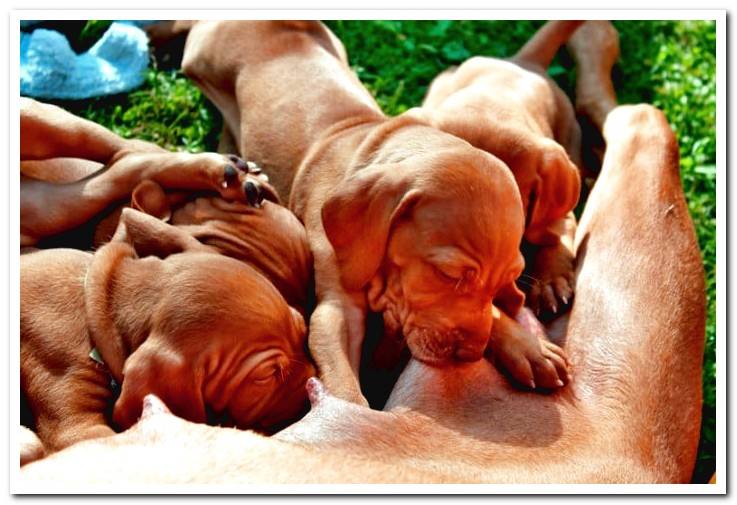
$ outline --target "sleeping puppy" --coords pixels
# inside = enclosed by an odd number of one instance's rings
[[[110,378],[121,386],[120,395],[114,403],[111,422],[119,429],[126,429],[140,417],[142,397],[153,391],[181,416],[196,422],[210,422],[269,431],[296,417],[305,406],[304,384],[314,371],[305,353],[306,328],[302,316],[290,307],[270,282],[249,265],[217,254],[185,232],[133,209],[124,209],[114,240],[93,254],[70,249],[44,250],[21,255],[21,388],[35,420],[35,429],[48,454],[81,440],[113,434],[106,411],[113,399]],[[90,357],[95,348],[102,364]]]
[[[247,263],[261,272],[274,284],[290,305],[304,314],[312,271],[312,260],[303,226],[292,213],[280,205],[275,191],[259,167],[236,156],[210,153],[171,153],[149,142],[122,138],[96,123],[78,117],[58,107],[23,97],[21,101],[21,243],[26,246],[92,248],[97,249],[110,240],[116,228],[124,204],[178,226],[218,252]]]
[[[218,196],[200,193],[185,194],[178,192],[166,192],[154,182],[146,180],[134,189],[128,206],[165,221],[210,247],[213,252],[234,258],[251,266],[264,275],[278,290],[290,306],[305,316],[312,291],[312,258],[304,226],[288,209],[270,200],[261,200],[266,194],[261,192],[253,204],[236,201],[228,201]],[[100,247],[111,239],[123,208],[122,206],[105,217],[95,226],[94,248]],[[269,185],[261,180],[260,187],[273,191]]]
[[[187,202],[172,211],[170,223],[208,246],[220,254],[234,258],[251,266],[264,275],[277,289],[289,305],[305,316],[311,303],[313,272],[313,263],[305,228],[292,212],[277,203],[266,200],[256,207],[241,202],[224,200],[218,197],[203,196]]]
[[[527,291],[527,303],[534,311],[547,317],[555,315],[572,301],[574,283],[572,241],[575,230],[575,218],[572,212],[578,201],[580,189],[580,131],[573,108],[565,94],[546,73],[548,65],[557,51],[579,25],[581,21],[551,21],[540,29],[526,45],[510,60],[474,56],[455,69],[444,72],[432,82],[423,105],[434,126],[468,141],[473,145],[497,156],[510,167],[519,188],[525,213],[524,248],[529,251],[525,278],[533,280]]]
[[[349,68],[342,44],[322,23],[311,21],[226,21],[195,23],[188,37],[182,64],[184,72],[197,83],[222,112],[226,128],[244,156],[263,167],[281,196],[304,224],[314,259],[317,306],[310,319],[310,349],[328,390],[346,400],[366,404],[357,378],[368,312],[382,312],[386,338],[408,346],[414,357],[439,367],[455,360],[481,360],[497,320],[513,321],[525,299],[514,283],[524,266],[519,248],[524,226],[522,203],[511,172],[498,158],[430,125],[421,112],[413,111],[388,119]],[[558,387],[566,377],[567,364],[556,347],[542,347],[531,334],[516,359],[508,361],[524,384]],[[502,310],[493,312],[492,303]]]

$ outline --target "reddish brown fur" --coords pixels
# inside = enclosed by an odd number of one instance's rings
[[[486,57],[473,57],[455,69],[448,70],[435,79],[429,88],[423,107],[434,126],[453,134],[498,157],[509,166],[518,185],[526,215],[525,240],[537,247],[529,269],[528,303],[537,311],[556,313],[570,302],[573,294],[573,261],[572,238],[575,231],[575,220],[572,211],[578,200],[580,189],[579,163],[581,134],[572,106],[563,92],[546,73],[548,65],[558,49],[578,26],[580,21],[550,21],[509,61]]]
[[[578,300],[550,330],[555,340],[565,344],[577,371],[571,386],[544,397],[513,389],[486,360],[436,369],[412,360],[396,385],[385,412],[377,412],[331,397],[316,382],[308,382],[313,409],[307,417],[270,440],[256,434],[190,424],[170,415],[158,401],[149,398],[146,418],[126,433],[100,441],[84,443],[23,469],[21,484],[31,491],[41,484],[87,489],[88,484],[213,483],[532,483],[644,483],[689,482],[698,445],[701,399],[701,370],[705,324],[705,298],[702,262],[679,180],[677,143],[662,113],[649,105],[609,107],[600,102],[595,108],[607,111],[603,126],[607,149],[602,171],[589,199],[576,234]],[[599,71],[600,59],[589,59],[590,67],[579,64],[578,75]],[[585,49],[596,53],[595,36]],[[616,97],[602,93],[610,104]]]
[[[297,328],[296,338],[279,353],[260,354],[258,369],[277,361],[287,395],[274,403],[269,389],[275,384],[248,385],[248,398],[261,388],[262,405],[230,405],[232,419],[246,426],[272,426],[292,416],[304,397],[301,385],[314,370],[304,352],[304,315],[310,286],[312,262],[303,225],[286,208],[266,200],[258,207],[207,195],[188,201],[188,193],[164,191],[169,188],[216,189],[226,198],[244,199],[244,180],[258,184],[267,199],[279,200],[259,173],[240,166],[238,176],[223,189],[224,167],[242,162],[214,154],[168,153],[149,143],[124,140],[93,123],[78,118],[54,106],[24,99],[21,115],[22,155],[30,159],[21,162],[22,182],[21,229],[28,242],[69,229],[114,203],[130,200],[133,207],[177,225],[169,226],[120,208],[102,220],[95,230],[96,248],[109,241],[122,214],[127,216],[125,230],[135,238],[137,254],[164,258],[186,249],[208,254],[199,261],[180,262],[182,287],[172,280],[169,291],[183,296],[188,286],[210,293],[189,318],[181,307],[167,313],[163,321],[180,319],[190,324],[222,305],[233,308],[203,332],[218,332],[230,320],[250,319],[235,329],[254,338],[254,345],[266,345],[269,340],[290,339],[284,327]],[[36,420],[36,426],[49,452],[89,437],[113,434],[102,412],[111,397],[106,373],[87,356],[93,345],[87,333],[99,336],[98,346],[119,382],[128,355],[140,345],[151,316],[166,307],[154,308],[168,294],[155,258],[140,261],[150,269],[118,268],[131,262],[132,248],[119,244],[100,249],[92,263],[90,254],[69,250],[44,251],[22,256],[22,348],[21,355],[23,388]],[[203,421],[203,399],[195,391],[219,389],[212,382],[207,386],[192,378],[194,362],[183,361],[178,368],[161,362],[174,344],[151,339],[128,365],[135,377],[125,382],[136,390],[120,400],[114,412],[121,427],[134,423],[142,395],[151,390],[165,391],[185,417]],[[257,269],[245,275],[249,282],[232,286],[229,280],[240,268],[214,270],[212,266],[227,260],[216,255],[230,256]],[[82,289],[81,278],[106,286],[115,277],[115,287],[132,282],[138,277],[140,281],[126,296],[116,298],[106,289]],[[21,451],[22,463],[44,456],[43,444],[28,442]],[[178,384],[188,384],[188,392],[163,390],[146,377]],[[189,268],[201,268],[198,279],[185,280]],[[255,292],[246,302],[236,294],[250,289]],[[119,331],[117,318],[125,318],[124,330]],[[176,337],[188,326],[170,329]],[[221,397],[214,410],[226,410]],[[222,378],[236,377],[223,368]],[[301,314],[286,309],[285,301]],[[259,335],[259,327],[272,335]],[[207,366],[217,366],[214,357]]]
[[[388,119],[348,67],[344,47],[324,25],[313,21],[197,22],[188,36],[182,68],[221,110],[226,125],[241,153],[264,167],[282,197],[305,225],[314,259],[318,305],[310,320],[310,348],[328,388],[340,397],[363,403],[357,376],[367,310],[383,311],[387,334],[404,336],[415,357],[440,365],[452,358],[480,360],[492,329],[492,301],[514,317],[524,298],[513,284],[523,265],[518,249],[524,223],[519,195],[509,170],[499,160],[461,140],[431,127],[421,113],[412,110],[396,118]],[[533,365],[538,382],[555,388],[565,375],[564,361],[550,362],[535,338],[527,334],[530,351],[521,355]],[[532,379],[521,365],[511,371],[527,383]]]
[[[108,372],[123,386],[113,411],[113,420],[120,429],[129,428],[139,417],[143,396],[154,391],[182,417],[199,422],[206,421],[206,405],[216,414],[226,412],[233,425],[266,429],[296,416],[304,404],[304,381],[315,372],[304,352],[306,329],[301,315],[290,307],[265,277],[241,262],[216,254],[183,231],[135,211],[126,208],[115,240],[94,253],[57,249],[21,255],[21,384],[36,423],[36,430],[48,453],[54,452],[80,440],[113,434],[103,413],[111,397]],[[87,355],[96,346],[110,372]]]
[[[212,153],[193,154],[168,152],[151,143],[123,139],[93,122],[82,119],[54,106],[23,97],[21,104],[21,187],[20,196],[21,246],[33,246],[41,239],[70,230],[90,220],[115,203],[127,200],[141,182],[149,180],[168,190],[204,190],[217,191],[224,199],[246,201],[245,188],[247,181],[259,188],[270,199],[278,201],[273,189],[247,170],[239,169],[225,156]],[[234,176],[226,179],[226,169],[229,165],[235,172]],[[89,173],[95,167],[94,163],[102,163],[100,170]]]

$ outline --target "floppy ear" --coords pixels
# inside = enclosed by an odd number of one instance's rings
[[[525,294],[519,289],[514,281],[513,281],[502,287],[497,293],[493,302],[495,306],[511,317],[514,318],[522,307],[525,300]]]
[[[168,199],[164,191],[160,185],[151,180],[142,180],[133,190],[131,196],[131,207],[152,216],[164,221],[168,221],[171,216],[171,211]]]
[[[117,229],[111,242],[126,242],[133,246],[138,257],[155,256],[162,258],[184,251],[211,251],[211,249],[198,241],[192,236],[186,232],[145,213],[129,208],[124,208],[121,214]]]
[[[172,413],[189,421],[202,423],[206,421],[206,413],[204,399],[202,393],[202,382],[204,378],[204,372],[198,369],[181,355],[169,349],[162,349],[154,334],[150,336],[126,361],[123,371],[123,378],[120,396],[114,405],[113,420],[118,427],[124,430],[135,424],[141,415],[144,397],[150,393],[159,397]]]
[[[552,245],[558,242],[560,235],[553,227],[554,223],[562,218],[576,206],[579,197],[581,182],[578,168],[571,162],[564,149],[553,141],[546,141],[542,149],[543,153],[538,162],[537,177],[533,190],[525,234],[525,238],[530,242],[537,245]]]
[[[344,287],[349,290],[360,290],[374,275],[381,265],[385,252],[391,227],[401,216],[407,213],[420,196],[419,190],[413,190],[411,177],[397,165],[385,164],[363,169],[343,180],[324,204],[322,208],[322,221],[327,237],[335,251]]]

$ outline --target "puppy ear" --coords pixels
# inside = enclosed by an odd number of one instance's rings
[[[560,235],[552,226],[576,206],[580,192],[581,182],[578,168],[571,162],[564,149],[555,142],[547,140],[542,149],[543,153],[538,162],[537,177],[531,196],[531,207],[528,212],[525,238],[530,242],[537,245],[552,245],[556,243]]]
[[[511,317],[515,317],[524,304],[525,299],[525,295],[517,286],[515,282],[511,282],[503,287],[497,292],[493,304],[502,311]]]
[[[113,242],[126,242],[132,245],[138,257],[155,256],[162,258],[185,251],[212,251],[208,247],[198,241],[188,233],[142,212],[129,208],[124,208],[121,214],[117,229],[112,239]]]
[[[172,413],[189,421],[202,423],[206,422],[206,412],[202,389],[202,382],[204,378],[204,372],[194,367],[192,363],[170,349],[163,349],[155,335],[150,335],[148,339],[127,359],[124,366],[121,393],[113,408],[113,421],[122,431],[136,423],[141,416],[144,398],[149,394],[154,394],[169,408]]]
[[[344,287],[348,290],[357,290],[362,288],[374,275],[381,265],[385,252],[391,227],[399,218],[407,213],[420,196],[419,190],[413,190],[410,178],[402,172],[401,168],[393,165],[378,165],[370,168],[363,169],[342,181],[322,207],[322,221],[327,237],[334,249],[339,266]]]
[[[144,180],[137,185],[132,192],[131,197],[131,207],[152,216],[164,221],[168,221],[172,215],[167,196],[161,186],[155,182],[150,180]]]
[[[306,324],[303,315],[297,310],[293,307],[289,306],[290,313],[299,337],[302,338],[306,336],[307,330]]]

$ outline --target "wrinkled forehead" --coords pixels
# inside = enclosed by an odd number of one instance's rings
[[[295,326],[289,307],[281,294],[267,278],[254,268],[236,259],[209,253],[185,253],[167,257],[166,289],[158,307],[168,312],[161,314],[161,319],[182,327],[187,327],[200,331],[214,329],[238,328],[260,332],[272,329],[275,334],[283,333]]]
[[[257,208],[238,202],[228,202],[217,196],[200,197],[186,202],[173,211],[171,221],[174,225],[210,224],[229,230],[233,235],[245,241],[256,240],[265,234],[277,234],[287,241],[307,244],[304,227],[296,217],[286,208],[273,202],[265,201]]]
[[[503,198],[495,199],[470,190],[464,196],[443,198],[431,197],[419,201],[412,215],[412,225],[415,229],[419,243],[424,249],[439,245],[456,247],[477,255],[487,256],[505,255],[519,248],[524,230],[524,217],[521,204],[513,198]]]
[[[197,239],[229,256],[251,264],[264,273],[291,302],[296,302],[305,296],[310,276],[312,259],[305,228],[292,212],[280,205],[265,200],[260,208],[254,208],[244,204],[228,202],[216,197],[190,201],[172,214],[172,224],[182,226]]]

